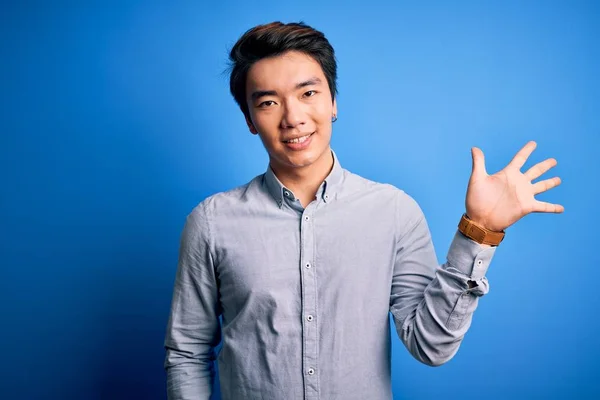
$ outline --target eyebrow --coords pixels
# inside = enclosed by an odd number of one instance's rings
[[[252,100],[256,100],[264,96],[276,96],[277,92],[273,90],[257,90],[259,91],[254,91],[251,95]],[[322,83],[321,79],[317,77],[313,77],[305,81],[296,84],[295,88],[296,90],[304,87],[313,85],[317,85]]]

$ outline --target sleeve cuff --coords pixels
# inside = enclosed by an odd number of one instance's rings
[[[477,281],[484,277],[489,267],[492,258],[497,248],[498,247],[485,247],[465,236],[461,232],[457,230],[448,252],[447,258],[449,265],[464,274],[468,276],[470,280]]]

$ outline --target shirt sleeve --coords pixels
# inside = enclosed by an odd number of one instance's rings
[[[489,285],[485,275],[497,247],[485,247],[456,231],[444,264],[439,265],[435,253],[428,225],[421,209],[414,199],[402,191],[398,201],[397,222],[400,233],[397,238],[390,302],[390,308],[398,336],[411,354],[422,363],[433,366],[439,366],[450,360],[456,353],[471,323],[473,314],[477,307],[479,298],[488,293]],[[473,282],[470,289],[469,281]]]
[[[168,399],[210,399],[215,377],[214,363],[215,357],[215,348],[221,340],[221,330],[219,322],[220,309],[218,299],[218,289],[210,243],[210,226],[202,203],[187,216],[180,240],[179,256],[170,313],[164,345],[166,352],[164,367],[167,373],[167,391]]]

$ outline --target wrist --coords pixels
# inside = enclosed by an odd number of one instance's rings
[[[494,227],[489,227],[489,223],[487,223],[487,220],[480,218],[476,218],[478,217],[472,218],[468,213],[464,212],[466,213],[464,214],[468,220],[480,227],[486,230],[491,232],[502,233],[505,231],[497,229]]]
[[[458,225],[458,229],[463,235],[480,244],[481,245],[497,246],[504,238],[504,231],[494,231],[486,228],[484,224],[480,222],[469,219],[471,218],[465,213],[464,213]]]

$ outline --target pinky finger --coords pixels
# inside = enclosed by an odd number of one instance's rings
[[[536,201],[535,205],[534,206],[533,212],[548,213],[561,213],[564,211],[564,207],[562,205],[549,203],[548,202]]]

